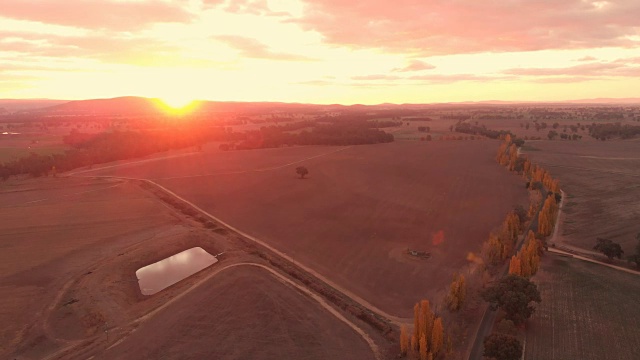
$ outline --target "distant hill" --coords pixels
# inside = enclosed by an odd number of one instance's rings
[[[34,108],[29,112],[47,115],[96,116],[137,116],[160,114],[166,110],[166,106],[160,99],[128,96],[106,99],[99,99],[68,101],[50,106],[38,108]],[[195,101],[192,107],[196,113],[209,113],[260,114],[278,112],[292,112],[322,109],[328,110],[347,108],[342,105],[321,105],[273,102],[228,102],[206,101]]]
[[[342,105],[336,104],[326,105],[274,102],[242,102],[196,101],[193,105],[194,112],[202,114],[225,114],[248,115],[287,112],[342,111],[393,110],[401,108],[407,110],[412,110],[428,108],[439,108],[457,106],[478,106],[483,107],[525,104],[529,106],[561,106],[569,104],[592,105],[622,105],[629,104],[640,105],[640,98],[598,98],[555,102],[512,102],[499,100],[420,104],[395,104],[387,103],[376,105]],[[0,100],[0,115],[6,115],[12,113],[19,113],[27,115],[62,116],[150,116],[161,114],[167,109],[160,99],[140,97],[127,96],[107,99],[95,99],[70,101],[42,99],[25,100],[13,99]]]
[[[563,103],[584,104],[627,104],[640,105],[640,98],[595,98],[591,99],[572,100],[566,101]]]
[[[159,100],[141,97],[117,97],[119,98],[82,100],[72,101],[40,109],[38,110],[47,114],[64,115],[106,115],[110,116],[119,115],[147,115],[160,112],[161,108]]]
[[[4,109],[5,111],[10,113],[22,111],[27,111],[51,106],[68,102],[68,100],[62,100],[40,99],[0,99],[0,108]],[[0,109],[0,115],[2,112]]]

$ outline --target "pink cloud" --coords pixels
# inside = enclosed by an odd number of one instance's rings
[[[225,11],[238,14],[248,14],[264,16],[280,16],[289,17],[292,15],[287,12],[274,12],[269,8],[267,0],[231,0],[227,2],[223,0],[204,0],[203,3],[206,8],[216,7]]]
[[[418,75],[409,77],[408,79],[416,81],[424,81],[434,83],[450,83],[464,81],[486,81],[501,80],[510,79],[513,77],[507,76],[490,76],[486,75],[464,74],[430,74],[428,75]]]
[[[150,24],[160,22],[189,22],[195,17],[179,5],[158,1],[127,2],[104,0],[74,0],[54,1],[32,0],[1,0],[0,5],[0,14],[5,17],[15,19],[92,29],[107,29],[117,31],[128,31],[140,29]]]
[[[407,66],[400,68],[393,69],[393,71],[400,72],[406,72],[417,71],[434,69],[436,68],[435,66],[419,60],[412,60]]]
[[[572,76],[568,77],[543,77],[534,79],[533,82],[540,83],[576,83],[595,80],[594,79],[593,77],[577,76]]]
[[[394,80],[403,79],[399,77],[391,75],[381,74],[372,74],[374,75],[355,76],[351,78],[352,80],[361,81],[367,81],[386,80]]]
[[[576,61],[582,62],[589,61],[594,61],[598,59],[592,56],[586,56],[575,60]]]
[[[523,76],[568,77],[567,79],[575,78],[579,79],[587,77],[595,78],[598,77],[621,77],[636,76],[640,75],[640,66],[630,66],[627,64],[633,64],[634,57],[630,59],[622,59],[611,62],[599,62],[561,68],[517,68],[505,70],[504,74]],[[547,78],[540,81],[551,82]]]
[[[3,43],[1,51],[6,52],[14,52],[19,54],[17,58],[36,56],[66,58],[92,58],[106,62],[150,65],[164,61],[180,58],[179,49],[175,46],[154,38],[123,36],[117,33],[107,33],[103,35],[77,36],[68,36],[46,35],[23,32],[0,31],[0,38],[11,39],[13,41]]]
[[[513,75],[536,76],[557,76],[576,75],[587,76],[585,75],[594,76],[599,76],[608,74],[611,70],[621,68],[623,65],[611,63],[591,63],[587,64],[561,68],[517,68],[505,70],[504,73]]]
[[[583,0],[545,1],[515,0],[505,1],[449,0],[407,0],[366,2],[335,0],[306,0],[305,12],[301,19],[290,20],[298,23],[305,29],[318,31],[327,43],[356,48],[378,48],[390,51],[425,55],[484,52],[523,51],[550,49],[572,49],[611,46],[633,47],[640,45],[639,41],[632,40],[628,36],[637,34],[640,26],[640,3],[636,0],[625,0],[609,1],[602,9]]]
[[[352,77],[351,79],[357,81],[367,81],[371,82],[384,81],[395,81],[389,85],[397,85],[401,82],[407,84],[417,82],[442,83],[451,83],[463,81],[483,81],[506,80],[514,79],[516,77],[501,75],[496,76],[467,74],[435,74],[417,75],[402,77],[394,75],[380,74],[371,74],[373,75],[357,76]]]
[[[251,58],[275,60],[288,61],[314,61],[314,59],[301,55],[273,51],[266,45],[254,39],[242,36],[228,35],[221,35],[217,36],[214,36],[213,39],[220,41],[232,48],[238,50],[243,57]]]

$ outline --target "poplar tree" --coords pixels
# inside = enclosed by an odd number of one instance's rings
[[[511,257],[509,268],[509,274],[519,275],[522,276],[521,260],[520,260],[519,256],[515,255]]]
[[[439,317],[434,320],[433,329],[431,339],[432,339],[430,348],[430,352],[437,356],[442,349],[444,341],[444,330],[442,322],[442,319]]]
[[[420,359],[423,360],[427,360],[427,353],[428,351],[427,346],[427,342],[425,334],[422,334],[420,338],[419,345],[419,349]]]
[[[401,327],[400,337],[400,341],[401,355],[404,356],[407,354],[409,346],[409,340],[406,327],[407,326],[403,325]]]

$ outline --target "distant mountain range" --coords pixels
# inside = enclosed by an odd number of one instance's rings
[[[320,110],[329,111],[336,110],[391,109],[400,107],[407,108],[418,108],[463,105],[464,106],[483,105],[515,105],[520,104],[533,105],[537,104],[544,105],[588,104],[601,105],[640,105],[640,98],[595,98],[554,102],[516,102],[495,100],[487,101],[420,104],[394,104],[388,103],[376,105],[341,105],[337,104],[325,105],[275,102],[237,102],[195,101],[192,106],[197,112],[206,113],[240,113],[249,114],[253,113],[292,112],[307,110]],[[41,99],[0,99],[0,115],[18,112],[45,115],[90,115],[112,116],[127,115],[125,116],[161,114],[166,109],[161,100],[153,98],[127,96],[107,99],[74,100],[76,101]]]

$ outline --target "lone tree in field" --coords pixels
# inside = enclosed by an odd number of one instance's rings
[[[510,274],[500,279],[497,283],[483,291],[481,295],[485,301],[489,302],[492,309],[494,310],[498,308],[502,309],[506,314],[506,318],[513,321],[516,325],[524,322],[533,314],[534,308],[529,304],[532,302],[541,302],[541,297],[536,285],[526,278],[514,274]]]
[[[301,176],[300,177],[301,179],[309,173],[308,169],[306,167],[300,166],[296,168],[296,173]]]
[[[619,244],[615,243],[608,239],[601,238],[597,238],[597,243],[593,249],[598,251],[604,254],[611,261],[614,257],[621,258],[624,252]]]
[[[521,359],[523,349],[522,346],[516,337],[503,334],[494,333],[484,339],[484,351],[483,356],[498,360],[517,360]]]
[[[640,267],[640,234],[639,232],[636,236],[636,238],[638,241],[637,246],[636,244],[635,252],[634,254],[629,256],[628,259],[630,262],[634,262],[639,269]]]

